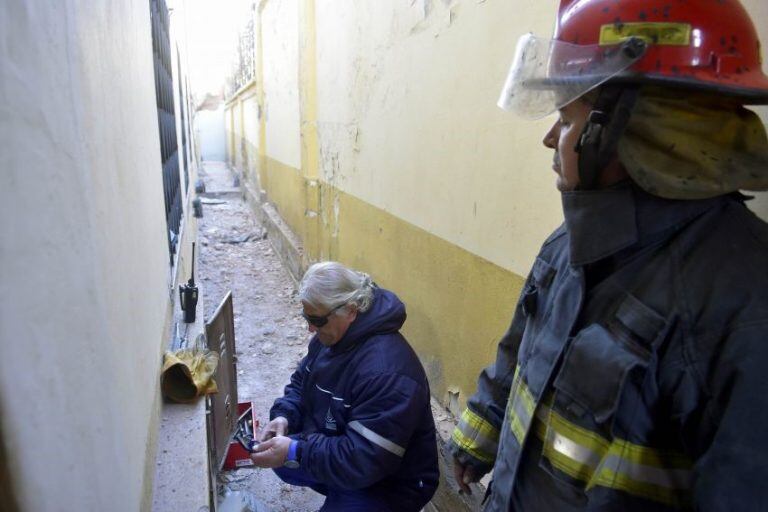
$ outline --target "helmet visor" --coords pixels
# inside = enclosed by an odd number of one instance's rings
[[[538,119],[546,116],[571,102],[625,70],[642,57],[643,51],[628,51],[625,44],[608,46],[592,45],[576,45],[556,40],[536,37],[532,34],[526,34],[519,39],[513,61],[497,104],[501,108],[530,119]]]

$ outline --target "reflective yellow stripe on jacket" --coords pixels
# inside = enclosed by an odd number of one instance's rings
[[[510,428],[521,445],[528,428],[532,427],[535,434],[543,443],[543,456],[558,470],[573,478],[586,483],[586,490],[599,486],[615,489],[673,506],[683,506],[689,503],[692,480],[692,462],[682,454],[635,444],[619,438],[607,439],[567,420],[550,408],[549,404],[541,403],[536,409],[534,398],[516,371],[508,408]]]
[[[493,425],[467,408],[463,413],[458,424],[452,434],[452,440],[457,446],[477,459],[488,464],[493,464],[495,460],[498,446],[499,432]]]

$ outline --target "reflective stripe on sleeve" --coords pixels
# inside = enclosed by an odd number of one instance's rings
[[[552,395],[537,406],[524,381],[516,373],[509,401],[508,412],[511,430],[521,445],[530,426],[543,445],[542,455],[558,470],[575,479],[584,482],[586,490],[599,486],[620,490],[644,498],[678,507],[689,505],[691,489],[693,484],[692,461],[680,452],[658,449],[632,443],[620,438],[609,439],[567,420],[551,408]]]
[[[522,445],[531,424],[535,409],[535,400],[520,376],[520,367],[518,366],[515,371],[508,404],[508,413],[510,426],[519,444]]]
[[[452,434],[452,441],[462,450],[466,452],[473,457],[485,463],[493,464],[498,446],[499,432],[494,426],[472,411],[468,408],[463,412],[459,422]]]
[[[405,448],[383,437],[362,425],[359,421],[352,421],[346,426],[353,430],[374,444],[400,457],[404,456]]]

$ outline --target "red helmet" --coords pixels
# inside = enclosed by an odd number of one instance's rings
[[[554,40],[579,45],[598,45],[602,47],[615,45],[631,37],[638,37],[648,42],[648,48],[641,58],[613,79],[657,83],[664,85],[710,90],[744,99],[745,103],[768,103],[768,79],[762,71],[760,42],[753,24],[745,9],[738,0],[561,0]]]
[[[499,106],[531,118],[543,117],[603,83],[655,83],[666,86],[707,90],[739,98],[746,104],[768,103],[768,78],[762,72],[759,40],[751,20],[738,0],[562,0],[553,39],[544,39],[528,34],[520,38],[514,59],[499,100]]]

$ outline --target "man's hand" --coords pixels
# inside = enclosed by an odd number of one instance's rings
[[[291,438],[279,435],[263,442],[255,447],[254,452],[250,456],[255,465],[262,468],[274,468],[283,466],[287,457],[291,441]]]
[[[465,492],[471,495],[472,493],[468,483],[476,482],[480,479],[476,477],[474,469],[469,465],[462,465],[456,457],[453,457],[453,471],[455,479],[460,489],[460,492]]]
[[[263,442],[277,436],[285,436],[288,432],[288,421],[285,417],[279,416],[272,420],[262,429],[259,441]]]

